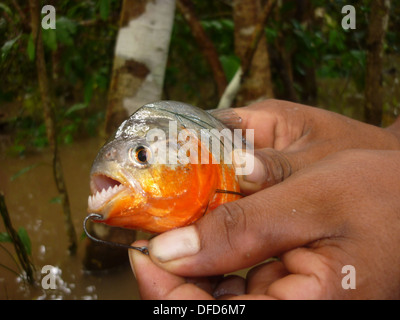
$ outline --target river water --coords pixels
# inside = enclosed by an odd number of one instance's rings
[[[82,262],[85,252],[85,240],[81,236],[83,232],[82,221],[86,215],[87,199],[89,192],[89,174],[91,165],[100,146],[100,141],[96,139],[87,139],[62,147],[60,151],[64,174],[69,195],[73,220],[78,238],[78,251],[76,256],[72,257],[68,254],[68,247],[66,234],[64,228],[62,206],[54,200],[58,196],[52,174],[51,155],[49,151],[45,151],[23,158],[7,157],[3,156],[0,160],[0,191],[4,192],[7,206],[14,228],[25,227],[30,237],[32,245],[32,259],[35,266],[38,282],[36,286],[28,286],[12,272],[0,266],[0,299],[139,299],[137,285],[127,258],[125,263],[108,271],[96,272],[86,272]],[[2,243],[0,249],[0,263],[18,272],[17,266],[3,248],[14,254],[13,246],[8,243]],[[42,289],[41,281],[48,271],[42,273],[42,268],[47,265],[53,266],[52,274],[56,275],[56,289]],[[11,178],[21,170],[33,166],[30,170],[13,179]],[[5,231],[2,221],[0,227],[0,233]]]

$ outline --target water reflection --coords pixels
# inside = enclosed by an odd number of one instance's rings
[[[27,230],[32,242],[32,259],[36,269],[38,282],[36,286],[29,286],[20,278],[10,271],[0,267],[0,299],[139,299],[136,283],[127,259],[125,264],[107,272],[97,273],[89,273],[83,270],[82,261],[84,254],[84,240],[80,239],[76,257],[69,257],[67,247],[67,239],[64,228],[62,208],[55,200],[58,194],[53,180],[51,164],[51,155],[46,151],[21,159],[6,157],[0,158],[0,189],[4,192],[8,209],[14,226],[17,229],[22,226]],[[67,187],[69,193],[73,220],[79,238],[82,233],[82,221],[86,215],[87,197],[89,193],[89,173],[92,162],[100,146],[100,142],[96,139],[90,139],[62,147],[61,152],[62,161]],[[41,271],[44,265],[50,265],[54,267],[56,278],[56,289],[43,289],[40,282],[44,275]],[[4,250],[0,249],[0,263],[18,271],[15,263]],[[37,164],[33,168],[12,181],[10,178],[22,169]],[[4,248],[13,253],[15,253],[11,244],[5,243]],[[4,226],[0,222],[0,232],[4,232]]]

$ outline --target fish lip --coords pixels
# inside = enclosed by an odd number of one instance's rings
[[[126,184],[115,178],[102,172],[94,173],[91,175],[90,186],[92,194],[88,198],[88,212],[96,213],[101,211],[117,196],[122,192],[130,189]]]

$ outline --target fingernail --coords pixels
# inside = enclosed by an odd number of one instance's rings
[[[241,151],[243,150],[234,150],[234,156],[233,160],[236,170],[236,174],[240,175],[243,180],[247,182],[254,183],[262,183],[265,179],[266,172],[263,163],[253,154],[246,152]],[[238,171],[237,168],[243,169],[242,171]]]
[[[149,250],[152,256],[156,257],[160,262],[165,262],[193,255],[199,252],[200,248],[200,242],[197,230],[194,226],[190,226],[172,230],[159,235],[151,240],[149,244]]]

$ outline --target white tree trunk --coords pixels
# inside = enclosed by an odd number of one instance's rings
[[[141,14],[133,11],[137,9],[137,5],[128,0],[123,6],[130,6],[124,10],[131,16],[121,19],[123,23],[119,31],[116,44],[112,84],[110,90],[111,97],[114,97],[122,103],[122,107],[130,114],[144,104],[157,100],[161,98],[166,65],[168,56],[168,52],[175,11],[175,0],[150,0],[146,2]]]

